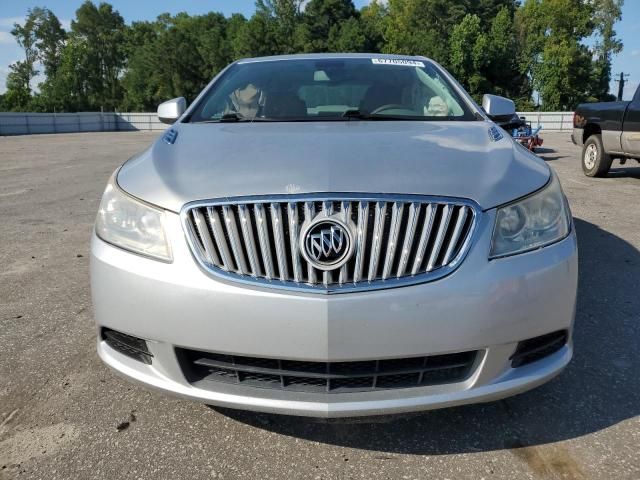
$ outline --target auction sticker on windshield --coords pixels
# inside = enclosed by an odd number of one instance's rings
[[[421,61],[410,60],[396,59],[372,58],[372,63],[376,64],[387,65],[407,66],[420,67],[425,67],[424,63]]]

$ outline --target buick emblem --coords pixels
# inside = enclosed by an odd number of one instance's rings
[[[303,231],[301,237],[301,250],[305,259],[315,267],[321,270],[333,270],[342,266],[351,256],[353,244],[350,230],[347,225],[335,218],[320,217],[309,224]]]

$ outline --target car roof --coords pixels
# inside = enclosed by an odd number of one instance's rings
[[[370,59],[374,58],[383,59],[412,60],[431,61],[430,59],[423,56],[416,56],[389,54],[367,53],[308,53],[306,54],[300,54],[282,55],[247,58],[238,60],[236,63],[253,63],[273,61],[316,59]]]

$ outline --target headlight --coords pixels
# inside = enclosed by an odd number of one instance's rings
[[[514,203],[498,208],[492,241],[490,258],[506,256],[524,252],[539,248],[561,240],[569,234],[570,228],[570,214],[558,180],[553,173],[550,182],[544,189],[532,195]]]
[[[102,198],[96,221],[96,234],[104,241],[130,251],[165,261],[172,261],[171,253],[164,229],[164,211],[146,204],[124,193],[116,184],[116,172],[108,184]]]

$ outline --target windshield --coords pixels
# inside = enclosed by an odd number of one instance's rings
[[[191,122],[260,121],[322,121],[354,119],[371,120],[475,120],[473,114],[435,65],[427,61],[380,58],[352,58],[348,59],[301,59],[239,63],[231,66],[199,102],[190,118]]]

